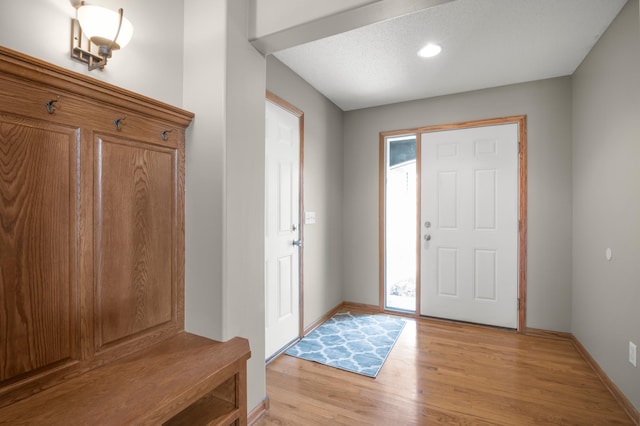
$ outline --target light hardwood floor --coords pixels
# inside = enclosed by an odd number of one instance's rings
[[[575,349],[571,341],[521,335],[507,331],[469,325],[427,320],[408,319],[407,325],[377,378],[373,379],[282,354],[267,366],[267,390],[270,400],[270,410],[254,424],[261,426],[270,425],[419,425],[444,424],[503,425],[633,425],[632,421],[613,398],[593,371]]]

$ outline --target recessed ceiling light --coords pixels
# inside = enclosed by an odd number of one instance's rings
[[[433,57],[439,54],[442,50],[441,46],[437,45],[438,44],[429,43],[418,51],[418,56],[426,58]]]

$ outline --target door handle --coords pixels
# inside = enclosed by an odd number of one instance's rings
[[[293,240],[292,243],[293,246],[302,247],[303,245],[303,244],[302,240]]]
[[[430,241],[431,239],[431,235],[429,234],[425,234],[424,239],[426,241]]]

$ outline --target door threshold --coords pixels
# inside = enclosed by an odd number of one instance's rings
[[[457,324],[471,326],[475,327],[488,329],[499,330],[508,332],[513,333],[519,333],[518,329],[514,328],[492,325],[488,324],[476,323],[467,321],[451,319],[429,316],[423,315],[419,315],[418,318],[419,319],[427,321],[452,324]]]
[[[299,336],[288,343],[284,345],[281,349],[277,350],[275,353],[265,360],[265,365],[267,365],[270,363],[282,354],[287,350],[299,342],[301,339]]]

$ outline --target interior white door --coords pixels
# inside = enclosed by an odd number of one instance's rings
[[[266,146],[265,185],[266,201],[265,230],[265,359],[269,358],[297,337],[299,333],[299,246],[299,207],[299,183],[300,149],[299,118],[282,108],[267,100],[266,105]]]
[[[517,329],[518,286],[518,124],[499,125],[422,133],[421,141],[421,315],[430,316]]]

